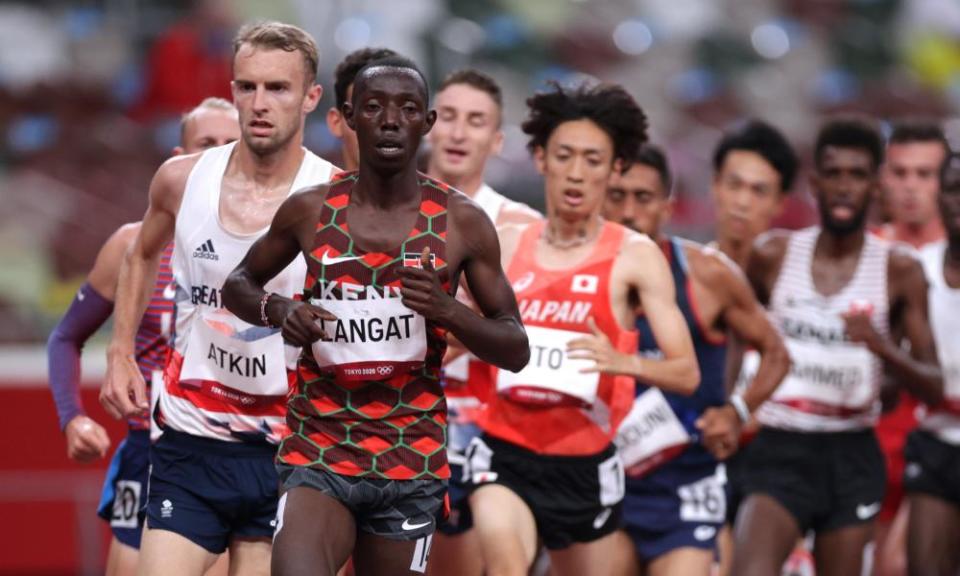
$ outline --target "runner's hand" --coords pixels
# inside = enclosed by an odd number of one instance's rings
[[[70,420],[64,430],[67,443],[67,454],[70,459],[82,463],[86,463],[106,456],[111,444],[109,436],[103,427],[90,418],[84,415],[78,415]]]
[[[431,261],[429,247],[424,247],[420,261],[420,268],[410,267],[401,267],[396,271],[401,280],[401,302],[406,306],[426,319],[437,322],[442,325],[452,312],[455,299],[443,290],[440,281]]]
[[[737,450],[741,429],[741,423],[735,410],[732,406],[726,405],[725,406],[708,408],[695,423],[695,427],[700,430],[703,445],[716,459],[723,460],[729,457]]]
[[[146,392],[146,385],[133,354],[116,354],[108,352],[108,361],[106,377],[102,385],[99,398],[102,406],[113,417],[119,419],[146,413],[150,407]]]
[[[284,318],[281,329],[281,334],[284,340],[292,345],[299,347],[308,347],[318,340],[330,340],[329,336],[318,321],[320,320],[332,322],[338,320],[335,315],[319,306],[305,302],[290,300]]]
[[[882,348],[884,343],[883,338],[876,330],[870,320],[870,316],[869,312],[858,312],[845,313],[843,317],[845,324],[845,329],[849,337],[852,342],[865,344],[871,352],[878,353]]]
[[[591,360],[595,362],[595,366],[581,369],[579,373],[593,373],[598,372],[617,375],[624,374],[631,374],[632,356],[620,352],[615,349],[609,339],[597,326],[594,320],[591,316],[587,321],[591,334],[570,341],[567,345],[567,356],[572,359],[578,359]]]

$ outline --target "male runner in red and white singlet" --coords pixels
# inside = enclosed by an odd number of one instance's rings
[[[449,470],[446,447],[446,409],[439,371],[448,332],[483,360],[515,371],[523,368],[530,355],[512,291],[501,268],[496,230],[475,203],[445,184],[416,172],[417,148],[437,116],[430,108],[426,82],[414,62],[397,57],[374,61],[357,73],[352,100],[342,110],[358,137],[360,169],[294,196],[281,207],[267,234],[256,243],[225,286],[226,304],[241,317],[267,326],[282,326],[283,338],[304,348],[298,368],[296,392],[289,398],[289,433],[279,449],[278,462],[283,492],[279,507],[272,572],[278,575],[333,574],[351,555],[357,574],[424,573],[432,535],[444,503]],[[298,302],[263,290],[270,277],[301,256],[307,261],[306,302]],[[462,273],[483,316],[453,298]]]
[[[140,222],[125,225],[116,231],[102,247],[87,278],[67,312],[51,333],[48,343],[48,359],[50,384],[67,442],[68,456],[80,463],[104,456],[111,443],[103,427],[85,415],[79,396],[80,374],[80,353],[86,341],[105,323],[112,313],[117,281],[123,257],[140,229]],[[109,576],[122,576],[135,574],[144,520],[144,508],[147,496],[148,460],[151,426],[149,413],[144,412],[128,419],[129,432],[115,452],[104,485],[98,514],[110,523],[113,534],[107,559],[106,572]],[[159,265],[156,284],[137,332],[136,359],[153,398],[152,382],[162,386],[162,374],[168,355],[174,320],[176,288],[170,264],[172,245],[163,252]],[[182,117],[180,143],[173,151],[174,155],[195,153],[234,141],[240,137],[236,108],[229,102],[218,98],[209,98]]]
[[[793,368],[769,401],[758,412],[759,434],[744,454],[742,483],[747,497],[738,517],[733,573],[747,576],[776,574],[799,538],[811,530],[815,533],[814,552],[818,575],[860,574],[864,547],[873,535],[873,522],[880,509],[885,481],[884,461],[872,429],[879,415],[882,375],[886,371],[920,397],[936,402],[942,394],[942,382],[926,310],[926,286],[921,265],[913,256],[866,232],[866,216],[877,185],[883,150],[879,133],[870,122],[855,118],[831,120],[819,130],[814,154],[815,172],[811,179],[819,205],[821,225],[790,233],[772,233],[760,241],[748,264],[748,277],[790,350]],[[901,333],[910,343],[909,352],[889,337]]]
[[[304,119],[317,106],[322,90],[315,82],[318,53],[315,41],[300,28],[273,21],[242,27],[234,41],[233,94],[240,115],[241,139],[236,143],[168,161],[159,170],[151,185],[150,203],[140,232],[121,271],[116,308],[117,320],[109,351],[108,375],[100,399],[113,415],[128,415],[146,408],[142,378],[135,369],[131,353],[134,329],[140,316],[144,290],[151,285],[156,264],[163,247],[174,238],[173,271],[184,298],[178,302],[174,349],[167,367],[156,417],[164,432],[152,449],[147,521],[140,561],[140,574],[200,574],[229,546],[231,573],[267,574],[279,486],[273,462],[277,442],[287,433],[284,418],[289,385],[283,340],[278,331],[245,323],[223,308],[221,288],[225,278],[267,226],[278,207],[294,190],[328,180],[337,169],[302,147]],[[286,269],[271,287],[292,297],[301,287],[305,273],[303,266]]]
[[[906,243],[917,249],[944,239],[944,229],[937,207],[940,168],[949,150],[943,131],[936,122],[915,120],[895,123],[887,142],[884,165],[881,174],[882,197],[890,222],[874,231],[886,240]],[[901,388],[890,395],[895,406],[880,416],[876,429],[887,467],[887,486],[882,508],[878,517],[875,541],[874,576],[903,576],[906,572],[906,535],[909,512],[903,497],[904,449],[908,435],[916,426],[923,409],[918,400]]]
[[[431,147],[427,174],[461,191],[479,205],[496,226],[538,220],[541,215],[523,204],[507,199],[484,182],[484,171],[489,158],[499,153],[503,141],[502,124],[503,106],[501,89],[494,79],[476,69],[462,69],[449,74],[442,83],[434,99],[437,119],[428,137]],[[483,574],[483,564],[464,485],[463,470],[465,449],[480,432],[474,421],[476,411],[491,389],[489,366],[457,346],[450,346],[444,363],[444,387],[448,411],[448,452],[451,469],[448,491],[451,508],[450,516],[439,524],[431,555],[430,573],[438,575],[455,573],[466,576]],[[471,305],[469,291],[461,285],[457,297]]]
[[[646,138],[646,118],[631,96],[619,85],[566,88],[556,85],[528,99],[529,115],[523,126],[538,170],[545,176],[547,220],[501,229],[507,273],[518,298],[531,345],[531,362],[520,374],[494,371],[495,390],[477,418],[484,435],[474,440],[467,453],[467,478],[472,490],[470,501],[488,575],[527,574],[540,541],[548,548],[555,574],[606,574],[611,570],[612,533],[618,528],[624,487],[624,472],[613,442],[617,427],[633,403],[635,377],[641,376],[651,384],[690,395],[700,380],[690,336],[676,303],[671,273],[661,252],[648,238],[601,218],[600,213],[611,173],[632,158]],[[660,361],[636,357],[635,305],[642,302],[664,354]]]
[[[907,533],[907,555],[908,573],[912,576],[954,576],[960,572],[960,481],[960,340],[957,336],[960,331],[960,155],[952,154],[945,161],[939,174],[939,208],[947,239],[922,248],[921,257],[929,284],[928,302],[930,319],[944,376],[944,397],[941,403],[931,405],[915,431],[910,434],[905,450],[906,463],[903,481],[910,509]]]

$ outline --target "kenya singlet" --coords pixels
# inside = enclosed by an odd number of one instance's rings
[[[682,243],[675,238],[668,238],[661,246],[670,265],[676,291],[676,301],[689,329],[702,379],[692,397],[661,390],[638,381],[634,405],[620,426],[617,442],[628,476],[641,476],[675,458],[685,465],[716,465],[716,461],[703,446],[694,440],[700,435],[694,424],[708,407],[723,406],[726,395],[724,385],[725,363],[727,349],[725,339],[712,339],[698,314],[688,265]],[[642,313],[637,319],[637,328],[640,337],[639,352],[644,357],[662,358],[662,353],[657,344],[648,320]]]
[[[920,428],[929,432],[945,443],[960,446],[960,336],[960,289],[947,286],[944,276],[944,262],[947,245],[945,240],[925,247],[921,252],[921,260],[924,267],[929,285],[928,300],[929,318],[936,345],[944,382],[944,401],[939,405],[931,408],[927,415],[920,423]]]
[[[445,331],[401,303],[398,268],[419,265],[423,248],[429,246],[432,262],[446,291],[450,290],[445,261],[448,185],[419,174],[421,195],[420,212],[413,229],[399,247],[386,252],[366,252],[355,244],[347,226],[347,211],[358,172],[340,174],[329,187],[317,228],[314,245],[308,259],[305,298],[337,315],[338,321],[321,322],[331,341],[319,341],[303,353],[299,363],[296,393],[290,398],[287,419],[291,434],[283,440],[278,454],[279,462],[330,471],[339,475],[395,479],[444,479],[449,477],[446,446],[446,406],[440,379],[440,364],[446,348]]]
[[[189,175],[176,223],[173,269],[178,291],[176,331],[171,359],[167,366],[164,388],[160,396],[160,416],[164,426],[193,435],[221,440],[277,443],[285,433],[284,419],[286,398],[289,391],[286,355],[295,358],[296,350],[285,346],[278,329],[255,326],[242,321],[222,306],[221,288],[228,275],[240,262],[256,239],[267,230],[241,235],[226,230],[220,223],[219,209],[222,180],[235,144],[205,150]],[[333,170],[332,164],[306,151],[299,170],[290,188],[291,192],[328,181]],[[305,264],[298,258],[264,287],[267,291],[290,297],[297,293],[305,276]]]
[[[150,406],[154,408],[163,385],[163,371],[170,355],[170,346],[174,322],[176,287],[171,266],[173,245],[169,244],[162,252],[157,272],[157,277],[151,297],[138,329],[135,339],[135,359],[147,386],[148,394],[151,398]],[[128,420],[129,430],[147,430],[151,428],[149,415],[136,415]]]
[[[791,370],[771,397],[757,412],[758,422],[768,427],[805,432],[832,432],[860,430],[874,426],[879,414],[879,393],[882,368],[880,361],[863,344],[850,342],[842,316],[858,308],[870,309],[870,320],[876,331],[884,337],[889,333],[888,265],[890,243],[866,234],[855,273],[849,283],[832,296],[822,296],[814,286],[811,272],[814,252],[820,232],[818,226],[791,233],[782,267],[771,295],[769,317],[783,338],[792,359]]]
[[[487,434],[540,454],[578,456],[597,454],[610,445],[618,426],[633,402],[634,388],[633,378],[581,373],[579,369],[593,367],[593,362],[566,357],[567,342],[590,333],[586,320],[591,317],[620,353],[636,353],[637,333],[619,327],[610,300],[610,276],[616,256],[620,253],[627,229],[605,221],[591,254],[574,268],[549,269],[539,266],[535,260],[536,247],[546,223],[542,221],[525,226],[507,272],[515,292],[531,349],[530,364],[518,373],[494,369],[493,374],[497,392],[479,414],[478,423]]]

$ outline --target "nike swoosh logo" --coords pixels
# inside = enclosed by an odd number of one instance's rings
[[[608,520],[612,512],[612,508],[606,508],[600,512],[593,522],[593,526],[595,530],[599,530]]]
[[[85,297],[86,297],[82,289],[77,292],[77,297],[78,301],[84,301]]]
[[[881,508],[881,502],[875,502],[875,503],[868,505],[859,504],[856,508],[856,515],[859,519],[864,520],[871,518],[879,512]]]
[[[176,283],[170,283],[164,288],[163,295],[163,299],[171,300],[175,298],[176,294]]]
[[[401,526],[402,529],[406,531],[415,530],[429,525],[430,521],[418,524],[411,524],[409,519],[405,519]]]
[[[328,266],[348,261],[360,259],[362,257],[358,256],[334,257],[329,256],[329,252],[324,252],[321,258],[321,261],[324,266]]]

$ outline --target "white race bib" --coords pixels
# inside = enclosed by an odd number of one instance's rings
[[[531,354],[530,361],[524,369],[517,373],[499,369],[496,384],[498,393],[505,395],[518,402],[541,405],[576,404],[590,406],[596,399],[600,376],[597,372],[581,374],[580,369],[595,367],[595,363],[589,360],[573,359],[568,356],[566,350],[568,342],[585,336],[585,333],[532,326],[527,326],[526,331],[530,344]]]
[[[680,448],[690,443],[691,437],[681,423],[667,401],[660,389],[651,387],[635,399],[632,408],[620,425],[615,442],[619,450],[625,467],[631,476],[640,476],[662,462],[673,448]]]
[[[180,381],[204,381],[222,384],[233,390],[252,395],[263,396],[285,395],[288,390],[288,381],[286,373],[285,346],[278,330],[248,324],[228,312],[220,310],[204,311],[195,318],[180,374]],[[240,398],[224,398],[244,403]],[[226,395],[230,392],[217,387]]]
[[[865,347],[839,344],[828,346],[787,338],[786,342],[792,361],[791,369],[774,394],[773,399],[777,401],[804,400],[828,407],[853,410],[870,409],[875,396],[873,380],[874,357]]]
[[[404,305],[399,298],[376,298],[363,300],[312,300],[313,304],[320,306],[337,316],[337,321],[317,321],[329,337],[330,341],[316,341],[312,347],[312,353],[318,367],[335,367],[339,377],[348,380],[384,380],[398,373],[419,369],[424,364],[427,350],[426,325],[424,318]]]

